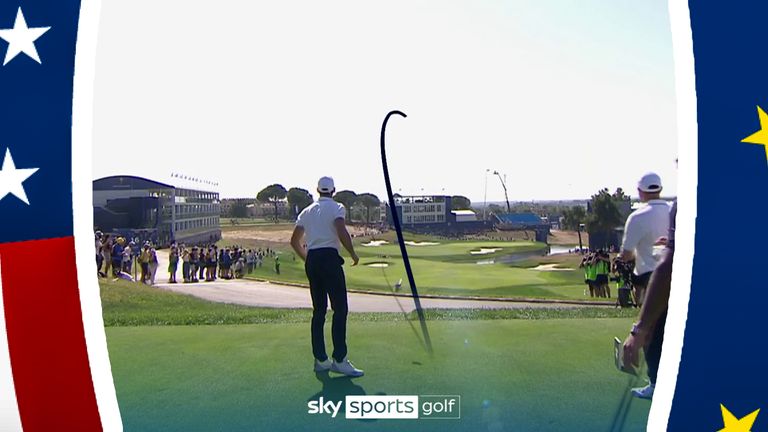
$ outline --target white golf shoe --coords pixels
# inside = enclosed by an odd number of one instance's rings
[[[332,362],[330,358],[329,358],[324,361],[320,361],[316,359],[314,361],[314,371],[317,372],[322,372],[330,370],[332,366]]]
[[[632,388],[631,392],[633,396],[643,399],[652,399],[655,388],[655,385],[649,383],[647,386],[638,388]]]
[[[330,370],[334,372],[340,373],[352,377],[359,377],[364,375],[363,371],[354,367],[350,361],[345,357],[341,362],[337,362],[334,360],[331,365]]]

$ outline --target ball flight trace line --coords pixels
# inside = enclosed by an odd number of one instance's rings
[[[419,334],[407,312],[406,312],[397,296],[393,296],[394,299],[402,313],[404,318],[409,325],[420,345],[426,350],[424,342]],[[384,268],[382,268],[382,274],[385,281],[390,291],[396,294],[396,289],[391,285],[387,276]]]
[[[425,315],[421,306],[420,300],[408,256],[399,219],[397,213],[387,164],[385,148],[385,136],[386,128],[389,118],[393,115],[399,115],[406,119],[407,115],[400,111],[394,110],[387,114],[382,124],[380,140],[381,150],[382,164],[388,199],[391,212],[406,272],[409,282],[416,309],[419,319],[424,339],[424,344],[428,353],[432,355],[433,351],[431,341],[425,319]]]

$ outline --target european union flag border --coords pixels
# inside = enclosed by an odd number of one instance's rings
[[[673,401],[682,353],[691,287],[695,240],[695,228],[697,208],[698,138],[697,104],[692,32],[688,0],[669,0],[669,13],[673,45],[678,137],[678,205],[675,238],[676,245],[670,298],[657,384],[648,419],[647,430],[666,430]]]

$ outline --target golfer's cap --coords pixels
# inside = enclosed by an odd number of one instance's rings
[[[318,184],[317,191],[324,193],[332,193],[335,189],[334,180],[330,177],[323,177],[319,179]]]
[[[642,176],[638,183],[638,189],[644,192],[653,193],[662,191],[662,185],[660,177],[655,173],[650,172]]]

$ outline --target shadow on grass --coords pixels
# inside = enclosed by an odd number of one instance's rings
[[[619,432],[623,431],[626,423],[627,417],[634,399],[631,393],[631,388],[638,386],[639,378],[635,376],[630,376],[628,379],[627,384],[623,391],[622,396],[615,411],[609,431],[612,432]]]
[[[346,396],[361,396],[367,394],[363,387],[353,382],[351,377],[345,376],[331,377],[328,371],[315,372],[316,379],[322,383],[322,390],[309,397],[307,401],[315,401],[322,397],[326,400],[337,402],[342,402],[340,413],[345,412],[345,402]],[[377,421],[374,419],[359,419],[359,421],[370,422]],[[376,395],[385,395],[385,393],[380,392]]]

